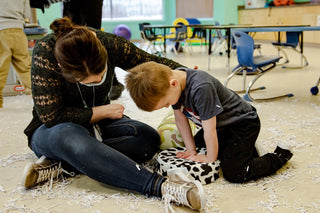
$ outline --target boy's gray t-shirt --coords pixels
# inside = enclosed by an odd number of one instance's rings
[[[201,120],[207,120],[217,115],[217,128],[235,124],[246,118],[256,118],[257,114],[255,108],[253,107],[233,91],[227,88],[218,80],[209,74],[203,71],[185,68],[178,68],[178,70],[186,71],[186,85],[177,104],[173,105],[173,109],[178,109],[182,112],[192,121],[199,126],[202,126]]]

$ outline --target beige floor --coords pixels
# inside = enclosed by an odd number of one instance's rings
[[[305,213],[320,212],[320,139],[320,95],[314,96],[310,94],[310,88],[315,85],[320,74],[319,47],[307,46],[304,50],[310,64],[306,69],[289,70],[278,67],[265,76],[261,78],[261,82],[268,88],[264,91],[256,92],[257,96],[264,96],[293,92],[295,97],[269,102],[253,103],[261,117],[262,129],[257,143],[272,152],[279,141],[290,144],[293,148],[294,156],[288,164],[274,175],[246,184],[231,184],[220,178],[214,183],[204,186],[207,196],[207,206],[203,212],[231,212],[235,213],[258,212],[290,212]],[[0,109],[0,213],[11,212],[91,212],[95,213],[110,212],[149,212],[156,213],[165,212],[162,202],[158,200],[149,198],[130,192],[103,185],[84,176],[70,178],[64,181],[54,182],[52,187],[47,184],[26,191],[20,185],[21,174],[26,163],[36,159],[32,152],[27,148],[27,141],[22,131],[31,119],[32,96],[23,95],[4,98],[4,108]],[[200,70],[205,70],[224,82],[227,76],[226,65],[226,57],[216,55],[211,57],[211,67],[208,71],[208,58],[203,48],[193,48],[192,54],[186,52],[177,56],[171,53],[166,56],[190,67],[198,66]],[[170,109],[165,109],[150,113],[142,112],[138,110],[125,90],[122,96],[117,102],[122,103],[126,108],[126,113],[133,118],[146,122],[156,128],[159,123]],[[262,44],[262,50],[263,54],[277,54],[270,44]],[[230,85],[233,89],[241,88],[242,78],[238,75]],[[194,212],[186,208],[173,206],[175,212]],[[236,58],[233,54],[230,67],[236,66]],[[119,78],[123,81],[124,71],[118,71]],[[299,58],[294,56],[294,63],[299,64]]]

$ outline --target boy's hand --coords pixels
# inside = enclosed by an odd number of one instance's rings
[[[176,157],[180,158],[184,158],[187,159],[191,156],[193,156],[197,155],[197,152],[195,151],[188,151],[188,150],[184,152],[178,152],[176,155]]]
[[[188,157],[187,159],[197,162],[205,163],[209,163],[213,162],[209,160],[207,156],[208,155],[201,154],[197,154],[199,155],[193,155]]]

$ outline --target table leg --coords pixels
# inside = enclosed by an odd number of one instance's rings
[[[301,62],[301,69],[303,66],[303,31],[301,31],[300,46],[300,52],[301,60],[300,58]]]
[[[210,70],[210,56],[212,52],[211,47],[212,49],[212,30],[211,29],[207,29],[209,30],[209,39],[207,40],[209,40],[208,55],[208,70]]]
[[[231,44],[232,39],[231,36],[231,29],[229,28],[228,27],[226,32],[227,34],[227,40],[228,38],[227,44],[228,48],[227,46],[227,69],[229,75],[231,73],[230,66],[230,60]]]
[[[166,28],[163,28],[163,33],[164,45],[163,43],[164,47],[164,53],[166,53]]]

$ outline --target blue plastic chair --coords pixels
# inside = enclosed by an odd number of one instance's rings
[[[173,50],[176,55],[178,54],[180,47],[181,49],[181,43],[186,43],[188,37],[187,34],[187,26],[185,25],[180,25],[182,26],[178,28],[177,26],[175,36],[174,38],[170,38],[168,39],[171,44]],[[179,46],[178,44],[178,50],[175,44],[177,43],[178,41],[180,44]],[[185,47],[190,47],[187,45],[185,45]]]
[[[286,60],[282,63],[278,64],[279,65],[283,65],[289,63],[289,60],[287,55],[284,49],[291,49],[301,55],[301,65],[299,66],[283,66],[281,67],[286,68],[297,69],[306,67],[309,64],[306,58],[301,52],[297,50],[297,46],[299,45],[299,39],[301,34],[300,30],[299,32],[286,32],[286,42],[274,42],[272,43],[277,49],[280,56],[280,52],[284,55],[285,59]]]
[[[274,56],[254,55],[254,41],[252,37],[244,32],[240,32],[236,31],[232,33],[232,35],[236,43],[237,55],[239,65],[234,69],[225,82],[225,87],[233,76],[243,71],[243,90],[237,92],[246,92],[244,99],[248,101],[259,101],[270,100],[287,97],[292,97],[294,94],[288,94],[280,96],[266,98],[256,99],[251,96],[250,92],[265,89],[265,87],[261,87],[254,89],[250,89],[253,85],[262,75],[276,67],[276,63],[283,57],[278,56]],[[247,70],[249,70],[257,73],[253,80],[249,84],[246,89],[246,78]]]

